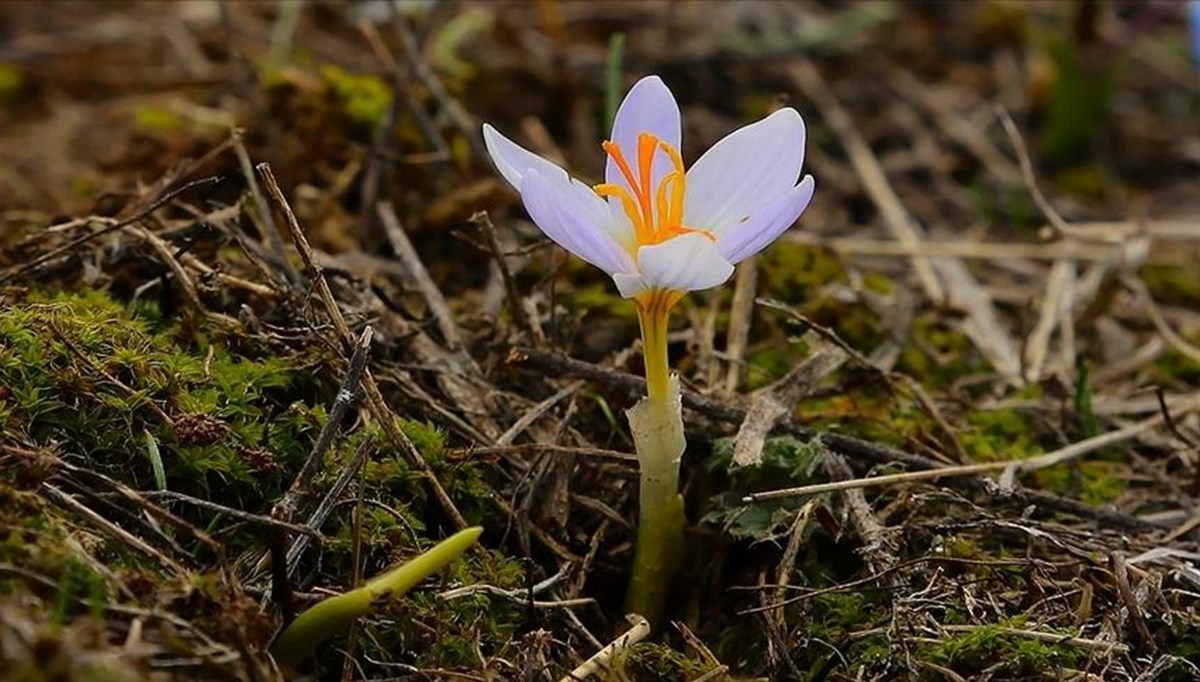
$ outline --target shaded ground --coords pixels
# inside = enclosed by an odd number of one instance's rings
[[[598,676],[613,680],[854,679],[1195,679],[1200,665],[1200,393],[1200,205],[1194,183],[1200,156],[1200,82],[1186,47],[1181,4],[1110,3],[441,3],[251,3],[6,3],[0,9],[0,679],[271,679],[558,680],[626,629],[620,602],[632,551],[636,471],[623,412],[640,394],[636,317],[602,273],[550,247],[489,167],[477,131],[483,120],[593,179],[612,104],[638,75],[660,73],[684,108],[686,158],[783,103],[798,107],[809,125],[808,169],[819,181],[816,199],[797,227],[719,290],[688,297],[677,316],[671,356],[686,383],[688,566],[668,604],[672,625],[605,662]],[[279,672],[265,650],[288,614],[418,553],[466,522],[486,527],[479,551],[318,650],[302,672]],[[354,342],[370,326],[368,374],[345,387]],[[330,420],[343,388],[361,396],[339,424]],[[293,485],[299,505],[289,519],[270,510]],[[308,457],[322,464],[313,480],[294,480]],[[838,482],[771,499],[754,493]],[[291,551],[286,581],[270,561]]]

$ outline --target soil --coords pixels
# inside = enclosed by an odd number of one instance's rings
[[[1200,680],[1200,103],[1200,46],[1189,45],[1186,3],[1076,2],[342,2],[75,2],[0,3],[0,680],[894,680]],[[590,184],[600,181],[611,114],[631,83],[658,73],[681,103],[684,160],[783,105],[797,108],[808,126],[805,171],[817,178],[816,198],[795,226],[721,287],[687,296],[674,311],[669,356],[684,385],[686,556],[660,622],[642,628],[622,608],[636,534],[638,469],[625,412],[644,391],[637,314],[604,273],[549,242],[490,163],[479,129],[486,122]],[[474,525],[484,529],[474,548],[404,594],[390,596],[287,667],[272,656],[271,642],[304,608],[351,589]]]

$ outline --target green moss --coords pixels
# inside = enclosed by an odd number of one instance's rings
[[[493,492],[485,480],[483,463],[473,458],[451,459],[447,457],[445,434],[441,429],[430,423],[401,419],[399,425],[431,468],[460,511],[469,523],[476,524],[484,520],[490,507],[488,501]],[[422,485],[415,493],[423,502],[428,503],[426,488]],[[398,462],[400,470],[404,471],[406,478],[411,475],[406,463]]]
[[[1055,185],[1064,192],[1085,199],[1100,202],[1112,194],[1112,183],[1103,169],[1096,166],[1073,166],[1062,170],[1054,174]]]
[[[864,274],[862,279],[864,288],[869,291],[879,294],[886,295],[893,294],[896,290],[896,286],[892,279],[880,273],[874,272],[868,272]]]
[[[515,646],[514,635],[526,619],[526,609],[521,603],[499,597],[479,594],[449,600],[439,599],[436,593],[441,590],[417,588],[401,600],[394,601],[380,613],[380,617],[365,624],[369,635],[359,640],[371,659],[404,662],[424,668],[472,668],[478,665],[480,650],[487,655],[504,655],[506,647]],[[450,586],[487,583],[506,590],[519,590],[525,586],[525,574],[519,562],[493,550],[479,549],[449,567],[443,580]]]
[[[134,109],[134,122],[136,126],[149,132],[160,133],[174,133],[184,127],[184,122],[181,116],[176,112],[162,107],[141,106]]]
[[[65,559],[60,571],[57,592],[54,597],[51,622],[56,625],[63,625],[74,610],[75,598],[88,603],[91,617],[99,619],[103,612],[103,606],[106,601],[107,585],[105,579],[77,557],[72,556]]]
[[[1040,440],[1037,422],[1031,414],[1017,409],[996,409],[992,410],[972,410],[965,415],[969,428],[958,433],[959,440],[967,454],[975,461],[996,461],[1022,459],[1044,452]]]
[[[882,633],[862,636],[857,633],[887,624],[890,618],[890,609],[879,592],[834,592],[821,595],[806,601],[800,614],[788,620],[801,623],[805,636],[826,642],[836,643],[843,656],[860,664],[869,666],[887,660],[892,653],[886,636]],[[801,664],[814,671],[820,670],[829,663],[829,652],[817,648],[805,652],[805,659]]]
[[[976,559],[986,554],[975,539],[960,535],[954,535],[945,539],[942,546],[944,555],[948,557],[968,559]]]
[[[277,496],[282,483],[281,469],[302,462],[323,419],[323,408],[286,402],[285,396],[298,390],[319,401],[329,396],[302,367],[302,357],[247,357],[199,334],[189,339],[179,326],[162,324],[152,306],[142,305],[132,314],[107,295],[94,291],[47,296],[35,293],[0,313],[0,383],[8,393],[0,403],[0,425],[23,442],[44,446],[69,443],[69,456],[82,458],[84,464],[146,490],[158,487],[145,452],[144,430],[149,430],[160,448],[168,489],[201,496],[218,486],[230,502],[253,507]]]
[[[1200,363],[1174,350],[1168,350],[1159,356],[1153,363],[1154,373],[1166,385],[1182,386],[1190,389],[1200,382]]]
[[[1034,471],[1033,478],[1038,487],[1049,491],[1075,497],[1092,506],[1101,506],[1114,502],[1124,494],[1127,488],[1127,479],[1130,474],[1129,467],[1121,462],[1086,460],[1072,464]]]
[[[1200,279],[1196,275],[1196,269],[1194,265],[1189,266],[1168,264],[1146,264],[1139,271],[1139,278],[1144,282],[1155,301],[1165,305],[1200,305]]]
[[[16,67],[10,64],[0,63],[0,101],[12,100],[17,98],[25,82],[24,77],[20,70]]]
[[[590,315],[601,315],[621,319],[636,320],[636,308],[632,302],[621,297],[611,282],[607,280],[590,282],[574,287],[564,295],[566,309],[573,311],[586,311]]]
[[[759,256],[760,278],[760,290],[766,295],[790,303],[797,303],[811,299],[818,288],[830,283],[846,281],[846,270],[840,259],[832,252],[819,247],[785,242],[779,242]]]
[[[1169,619],[1153,619],[1150,623],[1152,636],[1160,650],[1179,659],[1175,664],[1163,672],[1160,679],[1166,682],[1182,682],[1195,679],[1196,664],[1200,664],[1200,615],[1191,603],[1183,602],[1189,597],[1177,598],[1170,598],[1175,616]]]
[[[1003,623],[974,627],[967,631],[949,633],[936,641],[921,646],[922,652],[930,661],[964,675],[976,674],[990,668],[993,674],[1000,673],[993,666],[1002,663],[1006,675],[1039,675],[1047,671],[1074,666],[1083,658],[1079,651],[1066,645],[1059,645],[1012,633],[1012,629],[1021,627],[1020,618]]]
[[[939,387],[944,386],[960,378],[983,370],[984,365],[969,338],[957,329],[946,324],[945,316],[936,310],[920,314],[914,321],[909,339],[901,353],[897,369],[913,377],[926,387]]]
[[[373,126],[381,122],[392,106],[392,95],[391,90],[385,81],[377,76],[363,75],[353,75],[334,65],[324,65],[321,69],[321,76],[341,105],[345,113],[354,121],[361,124]]]
[[[779,343],[755,350],[746,356],[745,391],[753,391],[766,386],[784,376],[803,357],[792,344],[784,343]]]
[[[813,600],[807,614],[813,625],[829,634],[841,636],[868,623],[875,622],[882,615],[879,611],[879,605],[876,599],[864,593],[852,592],[833,592],[819,597]]]
[[[803,401],[798,405],[796,417],[815,431],[837,431],[896,447],[907,447],[915,440],[937,439],[937,426],[914,397],[906,393],[903,389],[872,382],[861,390]]]
[[[57,580],[63,567],[72,559],[72,552],[66,547],[64,530],[53,512],[40,496],[34,493],[16,489],[13,484],[32,485],[34,481],[16,481],[21,473],[20,467],[6,466],[0,473],[0,563],[15,565]],[[9,575],[0,575],[0,594],[10,592],[14,584]]]
[[[870,348],[881,342],[886,335],[877,314],[866,305],[839,300],[829,296],[818,295],[819,290],[826,285],[849,282],[849,278],[841,259],[831,251],[813,246],[782,242],[776,244],[759,256],[759,291],[762,296],[781,301],[812,322],[832,330],[853,347]],[[748,356],[747,387],[752,390],[767,384],[785,374],[804,353],[804,347],[787,340],[787,332],[795,326],[777,313],[759,313],[765,322],[756,322],[751,352]],[[863,282],[867,288],[878,293],[888,293],[894,289],[892,283],[886,277],[868,275]]]
[[[648,642],[639,642],[628,649],[614,661],[615,676],[609,679],[628,679],[632,682],[683,681],[692,679],[709,671],[711,666],[702,661],[663,644]]]
[[[400,425],[401,429],[428,464],[437,464],[444,462],[446,458],[445,432],[432,423],[405,419],[400,419]]]
[[[244,509],[261,510],[280,496],[327,420],[334,387],[316,381],[303,356],[247,355],[195,321],[167,323],[154,306],[142,305],[132,311],[103,293],[83,292],[75,294],[31,295],[0,313],[0,385],[6,390],[0,403],[0,427],[25,447],[48,447],[67,442],[73,459],[143,490],[157,487],[145,450],[144,428],[158,443],[169,488]],[[372,636],[359,640],[373,658],[400,659],[427,667],[473,667],[477,662],[477,645],[497,653],[510,644],[527,615],[521,603],[479,595],[449,602],[437,599],[433,590],[417,590],[367,625]],[[377,424],[341,436],[328,453],[326,472],[313,483],[313,496],[326,492],[344,463],[365,438],[373,438],[378,449],[364,470],[364,496],[381,504],[365,505],[360,526],[363,572],[370,575],[410,557],[431,543],[425,520],[439,516],[420,475],[410,469]],[[46,593],[45,617],[67,623],[85,614],[79,603],[103,604],[112,597],[60,528],[62,514],[28,491],[41,481],[34,465],[0,468],[0,561],[25,567],[60,583],[57,592]],[[401,419],[398,423],[469,520],[484,519],[491,490],[484,479],[484,462],[449,456],[446,433],[429,422]],[[448,569],[444,579],[456,584],[484,583],[518,590],[526,584],[522,564],[497,552],[482,549]],[[319,556],[322,576],[351,576],[355,542],[352,507],[340,507],[322,530],[329,536]],[[88,548],[95,558],[113,568],[154,577],[159,567],[100,535]],[[230,556],[261,549],[262,538],[255,528],[221,525],[220,540]],[[202,623],[220,614],[224,589],[214,583],[204,590]],[[22,588],[23,581],[0,575],[0,594]],[[212,528],[212,516],[196,514],[196,524]]]

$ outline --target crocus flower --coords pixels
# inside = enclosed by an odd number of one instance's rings
[[[787,107],[726,136],[697,160],[687,172],[680,154],[681,126],[679,108],[669,88],[655,75],[637,81],[618,109],[610,139],[601,145],[608,156],[604,183],[592,187],[572,177],[558,165],[515,144],[489,125],[482,126],[486,146],[500,174],[518,191],[531,218],[548,237],[568,251],[610,274],[623,297],[636,299],[640,306],[670,307],[686,292],[714,287],[728,280],[736,263],[764,249],[794,223],[813,197],[814,181],[810,175],[801,176],[806,136],[804,121],[796,110]]]
[[[686,171],[680,152],[681,125],[678,107],[671,92],[657,76],[648,76],[634,85],[618,109],[610,138],[602,146],[607,156],[605,182],[593,187],[570,177],[564,169],[512,142],[489,125],[482,127],[487,148],[501,175],[520,192],[526,210],[541,230],[560,246],[611,275],[622,295],[636,302],[643,340],[647,395],[628,414],[640,469],[638,536],[626,607],[652,621],[658,620],[683,553],[685,517],[682,497],[678,494],[679,462],[685,448],[679,382],[669,374],[667,334],[670,308],[687,292],[724,284],[738,262],[764,249],[794,223],[813,197],[813,177],[801,175],[806,134],[803,120],[793,108],[782,109],[723,138]]]

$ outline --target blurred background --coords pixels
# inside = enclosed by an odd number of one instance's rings
[[[684,105],[685,157],[691,159],[726,132],[785,103],[797,107],[810,122],[810,165],[823,184],[804,231],[845,233],[871,223],[871,209],[813,92],[836,100],[913,212],[924,224],[956,233],[974,229],[1004,233],[1032,227],[1011,146],[996,118],[1003,108],[1025,132],[1043,181],[1062,194],[1060,211],[1070,216],[1117,217],[1194,211],[1187,189],[1200,157],[1197,136],[1197,56],[1188,41],[1186,2],[586,2],[80,2],[8,2],[0,11],[1,197],[6,221],[21,220],[21,210],[48,213],[117,208],[136,180],[153,181],[183,158],[197,158],[224,138],[233,124],[245,128],[249,149],[320,204],[308,222],[337,250],[350,249],[372,232],[371,225],[343,226],[366,192],[395,201],[412,230],[445,226],[455,211],[493,205],[509,195],[490,188],[491,168],[480,156],[479,123],[488,120],[540,152],[560,155],[581,176],[597,178],[603,159],[598,151],[615,98],[639,75],[660,73]],[[823,84],[808,83],[797,75],[798,62],[820,67]]]

